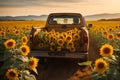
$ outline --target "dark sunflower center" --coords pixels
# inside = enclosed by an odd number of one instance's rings
[[[61,36],[59,37],[62,39],[65,37]]]
[[[73,43],[69,43],[70,47],[72,44]]]
[[[23,38],[23,42],[26,42],[26,40],[27,39]]]
[[[109,35],[109,39],[112,39],[114,37],[111,35]]]
[[[62,40],[59,40],[59,43],[62,44]]]
[[[17,75],[12,71],[11,70],[10,75],[11,77],[15,77]]]
[[[109,31],[112,31],[112,29],[109,29]]]
[[[104,63],[100,62],[98,65],[99,70],[100,69],[104,68]]]
[[[4,35],[4,32],[1,32],[1,35]]]
[[[67,40],[71,40],[71,37],[67,37]]]
[[[102,33],[105,35],[107,35],[107,32]]]
[[[34,64],[34,61],[30,61],[29,64],[32,65]]]
[[[11,31],[7,30],[8,33]]]
[[[106,54],[109,54],[110,53],[110,49],[108,48],[104,48],[103,52]]]
[[[23,52],[26,52],[26,48],[24,46],[22,49]]]
[[[18,32],[20,31],[16,31],[16,34],[20,33]]]
[[[10,47],[13,46],[13,42],[8,42],[8,44],[6,44]]]
[[[75,37],[76,38],[78,38],[77,34]]]
[[[118,36],[119,37],[120,37],[120,33],[116,35]]]

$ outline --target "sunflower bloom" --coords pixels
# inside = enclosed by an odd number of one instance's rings
[[[72,41],[72,35],[67,35],[66,38],[66,42]]]
[[[73,39],[78,40],[80,39],[80,35],[78,34],[74,34],[73,37]]]
[[[58,39],[57,41],[58,45],[60,45],[62,47],[64,43],[63,39]]]
[[[6,48],[11,49],[9,48],[14,48],[16,45],[16,41],[12,39],[10,39],[6,41],[5,40],[4,44]]]
[[[105,31],[103,33],[104,36],[107,36],[108,33]]]
[[[16,70],[14,69],[9,69],[6,73],[7,78],[10,80],[15,80],[18,76],[18,74]]]
[[[120,32],[118,32],[116,37],[118,38],[116,39],[120,39]]]
[[[0,35],[2,36],[6,36],[6,32],[2,31],[0,31]]]
[[[19,35],[20,33],[20,31],[19,30],[15,30],[14,33],[15,35]]]
[[[31,69],[35,69],[37,67],[38,63],[39,60],[37,58],[31,57],[29,63],[30,70]]]
[[[28,40],[26,36],[23,36],[22,39],[22,44],[27,44]]]
[[[70,52],[75,52],[76,50],[77,49],[73,46],[69,48]]]
[[[65,39],[67,35],[67,33],[66,32],[62,32],[62,34],[64,37]]]
[[[114,35],[113,34],[109,34],[108,36],[107,34],[107,39],[110,40],[114,39]]]
[[[101,73],[105,72],[108,67],[108,66],[107,62],[102,59],[97,59],[95,62],[94,71]]]
[[[107,44],[103,45],[100,49],[100,55],[104,56],[102,57],[107,57],[112,55],[113,53],[113,47],[111,45]]]
[[[67,43],[67,47],[70,47],[74,46],[74,43],[75,42],[71,41]]]
[[[26,45],[21,45],[20,47],[20,51],[23,56],[27,56],[30,51],[30,48]]]
[[[59,36],[59,38],[64,40],[65,38],[64,34],[62,32]]]

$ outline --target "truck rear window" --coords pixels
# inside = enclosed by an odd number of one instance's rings
[[[49,20],[49,24],[80,24],[80,17],[78,16],[51,16]]]

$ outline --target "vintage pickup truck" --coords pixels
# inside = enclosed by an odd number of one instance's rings
[[[86,25],[84,17],[81,14],[77,13],[51,13],[50,15],[49,13],[46,23],[46,25],[42,27],[32,27],[30,34],[30,45],[31,51],[30,55],[40,57],[60,58],[77,58],[86,60],[88,59],[89,43],[89,38],[88,27]]]

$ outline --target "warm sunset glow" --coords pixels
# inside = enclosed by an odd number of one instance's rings
[[[82,13],[84,15],[98,14],[103,13],[120,13],[120,0],[0,0],[0,16],[13,16],[30,15],[35,15],[48,14],[54,12],[73,12]]]

